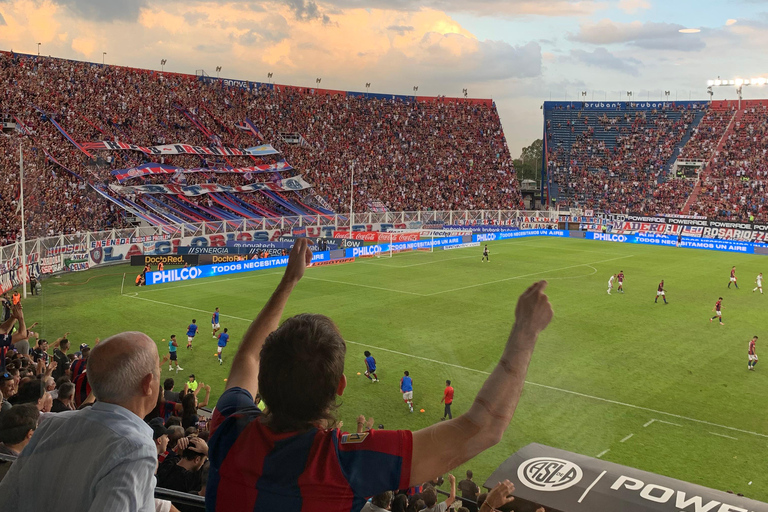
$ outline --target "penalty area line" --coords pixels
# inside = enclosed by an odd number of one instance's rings
[[[768,434],[764,434],[694,418],[627,403],[556,387],[525,380],[526,385],[538,387],[597,401],[648,412],[700,424],[764,438],[768,438]],[[411,358],[425,361],[490,376],[490,372],[485,371],[406,353],[349,340],[344,340],[348,343],[362,346]],[[138,296],[122,295],[125,297],[188,310],[205,313],[210,313],[210,311],[156,300]],[[254,320],[230,315],[222,315],[221,316],[250,323]],[[659,422],[663,420],[654,420]]]

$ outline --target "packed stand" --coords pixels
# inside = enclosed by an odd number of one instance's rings
[[[670,180],[669,166],[677,148],[694,123],[697,113],[694,109],[672,107],[659,110],[588,111],[580,110],[554,111],[547,118],[548,156],[547,167],[551,190],[556,191],[557,205],[562,208],[576,207],[616,213],[639,212],[679,212],[693,188],[693,183],[686,180]]]
[[[311,90],[285,87],[248,90],[200,81],[198,77],[4,53],[0,53],[0,114],[17,122],[20,132],[5,133],[0,139],[2,215],[0,241],[7,243],[16,240],[19,228],[16,208],[19,186],[17,177],[19,145],[23,143],[26,175],[25,201],[29,236],[36,236],[123,227],[127,221],[120,207],[94,192],[88,184],[103,187],[115,183],[109,171],[154,162],[189,168],[228,166],[243,167],[286,160],[295,170],[280,173],[283,178],[301,174],[330,208],[343,212],[348,208],[353,167],[356,210],[365,210],[370,203],[381,202],[390,210],[511,209],[521,205],[514,169],[495,106],[442,98],[423,103],[315,93]],[[115,141],[146,146],[179,143],[201,146],[248,147],[270,142],[281,154],[262,158],[238,156],[220,157],[185,155],[152,157],[136,151],[81,150],[65,137],[56,124],[76,142]],[[248,194],[256,214],[283,215],[320,211],[310,205],[313,195],[287,192],[296,208],[275,194]],[[230,186],[275,180],[274,172],[232,176],[187,173],[181,178],[189,183],[216,182]],[[172,182],[167,178],[129,179],[124,185]],[[288,133],[301,134],[304,144],[288,144],[281,136]],[[262,137],[237,127],[251,119]],[[162,202],[157,208],[170,212],[176,207],[164,198],[154,197]],[[133,197],[142,205],[144,197]]]
[[[691,209],[692,213],[726,221],[746,221],[768,222],[768,211],[765,202],[768,185],[768,107],[760,104],[742,109],[737,115],[731,131],[727,136],[720,151],[713,159],[711,166],[702,181],[700,194]]]
[[[683,160],[704,161],[708,161],[713,155],[734,114],[734,110],[725,108],[718,109],[712,108],[707,111],[704,117],[694,130],[692,137],[681,150],[680,158]]]

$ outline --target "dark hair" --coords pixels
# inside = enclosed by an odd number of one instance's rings
[[[37,344],[38,346],[42,346],[43,343],[47,343],[47,340],[42,338],[37,340]]]
[[[450,380],[446,380],[446,385],[449,386],[451,385],[451,381]]]
[[[409,376],[409,372],[407,371],[405,371],[404,374],[405,376]]]
[[[13,404],[20,404],[31,403],[37,405],[37,402],[45,395],[45,385],[43,381],[38,379],[36,379],[20,384],[17,394],[12,399]]]
[[[67,348],[70,346],[70,342],[67,338],[63,338],[60,343],[59,347],[60,349],[64,349],[66,346]]]
[[[391,512],[405,512],[407,507],[408,501],[407,495],[402,494],[398,494],[400,495],[395,496],[391,504]]]
[[[36,405],[31,403],[25,404],[15,405],[5,412],[0,417],[0,442],[9,445],[15,445],[21,443],[26,437],[29,431],[37,428],[39,416],[39,411]]]
[[[302,314],[288,319],[275,331],[268,336],[261,350],[258,389],[268,409],[264,419],[273,431],[286,432],[310,428],[322,420],[335,421],[333,411],[336,407],[336,392],[343,374],[346,345],[338,329],[330,318],[322,315]]]
[[[479,494],[476,501],[477,503],[478,509],[480,508],[487,498],[488,494],[489,493],[482,493],[480,494]]]
[[[173,378],[166,378],[163,385],[164,390],[169,391],[173,389],[175,383]]]
[[[423,510],[426,506],[424,500],[422,499],[417,499],[415,500],[410,502],[409,505],[408,510],[417,511]]]
[[[364,351],[364,356],[367,357],[371,356],[371,355],[370,351],[366,351],[368,350]]]
[[[467,478],[470,479],[473,477],[473,473],[472,470],[467,470],[466,473]]]
[[[223,332],[227,333],[225,332],[228,332],[228,330],[229,329],[225,328],[224,327]]]
[[[437,494],[435,488],[430,486],[423,490],[422,494],[422,498],[424,501],[425,505],[429,508],[433,507],[437,501]]]
[[[196,319],[192,319],[192,323],[196,323]]]
[[[196,405],[196,398],[193,393],[189,393],[183,397],[181,401],[182,407],[182,422],[186,418],[196,415],[197,410]]]
[[[173,426],[181,426],[182,420],[181,422],[181,417],[173,415],[168,417],[168,419],[165,423],[166,428],[169,428]]]
[[[723,300],[723,297],[719,297],[719,300]]]
[[[376,495],[371,498],[371,503],[375,506],[384,509],[388,508],[392,502],[393,498],[393,491],[386,491],[382,493],[377,495]]]
[[[182,458],[191,461],[198,457],[205,457],[205,455],[187,448],[188,449],[184,449],[181,455]]]
[[[174,334],[169,337],[172,339],[176,337],[177,336]]]
[[[70,399],[74,396],[75,386],[72,382],[63,383],[59,389],[59,393],[58,396],[60,400],[63,398]]]
[[[60,377],[55,381],[56,387],[56,389],[60,389],[62,385],[66,383],[71,382],[71,379],[67,376],[65,375]]]

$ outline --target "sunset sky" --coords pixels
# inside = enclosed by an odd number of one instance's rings
[[[324,88],[365,91],[365,82],[372,82],[371,92],[411,94],[416,84],[420,95],[460,96],[464,87],[472,97],[493,98],[497,103],[512,154],[518,157],[521,148],[542,134],[540,103],[546,100],[576,99],[586,90],[588,99],[626,99],[626,91],[634,91],[634,99],[659,99],[666,89],[672,98],[706,99],[706,79],[768,76],[768,0],[689,1],[623,0],[598,1],[466,0],[287,0],[274,2],[197,0],[0,0],[0,48],[36,54],[38,41],[43,55],[101,62],[104,53],[106,63],[160,69],[160,59],[167,59],[165,70],[188,73],[201,69],[214,76],[216,66],[222,66],[221,77],[265,81],[270,71],[277,83],[315,87],[315,79],[321,76]],[[714,99],[735,98],[734,89],[716,89]],[[768,90],[753,88],[744,90],[745,97],[766,97]],[[700,28],[699,33],[680,34],[682,28]]]

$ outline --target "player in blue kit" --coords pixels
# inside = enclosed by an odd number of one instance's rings
[[[188,327],[187,335],[188,339],[187,349],[191,349],[192,347],[192,342],[197,332],[198,326],[196,325],[196,321],[197,320],[193,319],[191,324]]]
[[[219,309],[217,306],[212,316],[212,337],[216,339],[216,334],[219,330],[220,328],[219,317]]]
[[[409,375],[409,371],[405,371],[404,375],[401,379],[400,384],[400,390],[403,395],[403,398],[405,402],[409,407],[410,412],[413,412],[413,388],[412,379]]]
[[[227,344],[229,338],[228,329],[224,328],[222,333],[218,337],[218,353],[217,353],[220,366],[222,363],[222,354],[223,348],[225,348]]]
[[[375,360],[369,351],[364,351],[366,367],[365,376],[373,382],[379,382],[376,372],[376,362]]]

